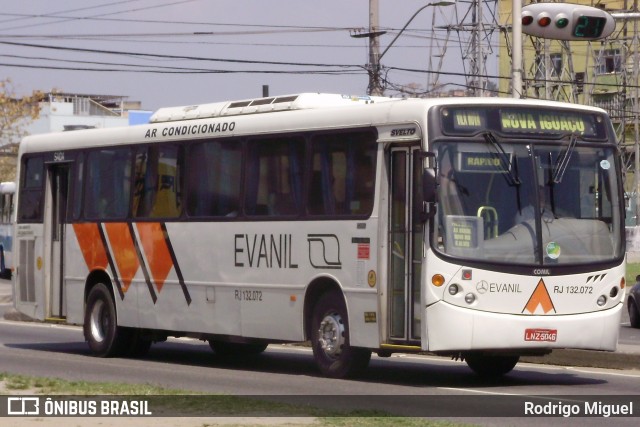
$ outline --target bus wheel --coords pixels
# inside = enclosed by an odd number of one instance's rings
[[[371,355],[371,350],[351,347],[349,342],[348,318],[344,301],[337,293],[327,293],[322,296],[314,308],[311,327],[311,337],[314,359],[322,374],[328,377],[337,378],[342,378],[354,375],[365,369],[368,365]]]
[[[216,354],[222,357],[234,357],[256,355],[264,352],[268,345],[265,343],[236,343],[213,340],[209,340],[209,345]]]
[[[628,310],[630,321],[630,323],[631,327],[636,328],[640,328],[640,311],[637,305],[633,300],[629,299],[628,302]]]
[[[131,343],[131,330],[117,326],[117,319],[115,305],[110,292],[105,284],[99,283],[93,287],[89,293],[86,304],[84,323],[83,327],[85,338],[93,354],[100,357],[110,357],[120,355]]]
[[[495,355],[490,355],[473,353],[465,355],[465,360],[468,366],[477,374],[484,377],[498,377],[509,373],[519,361],[519,356]]]

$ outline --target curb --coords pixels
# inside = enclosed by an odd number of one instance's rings
[[[582,350],[566,349],[561,349],[557,350],[553,350],[552,353],[542,356],[531,356],[521,357],[520,362],[563,366],[582,367],[604,368],[609,369],[633,369],[640,370],[640,354],[634,353],[627,353],[618,351],[614,352]]]

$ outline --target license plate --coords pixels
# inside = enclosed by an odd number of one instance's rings
[[[556,342],[557,336],[557,330],[553,329],[525,329],[525,341],[548,342]]]

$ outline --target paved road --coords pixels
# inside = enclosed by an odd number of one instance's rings
[[[506,377],[488,381],[472,373],[465,363],[444,358],[414,355],[399,355],[386,359],[373,357],[370,368],[356,379],[340,380],[320,377],[314,364],[310,349],[296,346],[271,345],[263,355],[234,360],[218,357],[205,344],[195,340],[175,339],[153,346],[148,356],[141,359],[105,359],[90,357],[79,327],[26,322],[14,322],[2,320],[0,324],[0,365],[3,371],[38,376],[51,376],[72,380],[121,382],[154,385],[214,394],[249,395],[262,400],[293,402],[334,410],[375,409],[398,415],[425,415],[425,411],[444,410],[443,419],[466,415],[465,423],[498,426],[539,426],[541,420],[528,417],[522,418],[522,399],[540,404],[564,402],[581,405],[610,398],[618,402],[633,400],[636,407],[640,407],[638,392],[639,371],[549,366],[521,363]],[[575,418],[561,424],[574,426],[603,425],[602,419]],[[638,418],[615,419],[615,425],[636,427]],[[501,418],[484,418],[487,410],[499,414]],[[520,418],[502,417],[515,412]]]
[[[373,356],[370,368],[360,378],[353,380],[335,380],[318,376],[309,348],[271,345],[261,356],[242,360],[229,360],[216,357],[206,344],[195,340],[175,339],[153,346],[148,356],[142,359],[103,359],[90,357],[80,327],[0,320],[0,365],[5,372],[48,377],[52,376],[70,380],[103,381],[148,384],[215,394],[250,395],[265,399],[282,399],[328,409],[376,409],[399,415],[420,415],[435,408],[447,411],[442,418],[480,425],[505,426],[539,426],[539,419],[522,416],[522,399],[538,405],[557,404],[560,400],[581,406],[609,396],[619,404],[630,398],[639,407],[638,385],[640,378],[640,338],[637,330],[621,324],[621,345],[616,353],[581,351],[555,351],[548,357],[531,360],[537,364],[521,363],[506,377],[491,381],[484,380],[472,373],[464,363],[437,357],[413,355],[395,355],[387,360]],[[0,317],[12,313],[9,281],[0,281]],[[603,425],[602,417],[562,419],[562,424],[581,427]],[[488,409],[498,414],[517,413],[517,418],[507,417],[493,418],[477,417]],[[637,426],[637,418],[617,418],[615,424],[623,426]],[[454,419],[461,409],[469,410],[470,418]],[[545,359],[555,365],[547,366],[538,364]],[[617,370],[577,366],[613,367]]]

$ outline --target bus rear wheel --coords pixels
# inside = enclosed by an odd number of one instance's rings
[[[83,329],[85,338],[93,354],[100,357],[111,357],[120,355],[130,346],[132,339],[132,332],[129,328],[118,327],[116,309],[111,293],[105,284],[100,283],[92,287],[87,298]]]
[[[519,356],[503,355],[492,355],[473,353],[465,355],[465,360],[468,366],[477,374],[484,377],[498,377],[509,373],[519,361]]]
[[[314,358],[318,367],[323,375],[333,378],[342,378],[352,376],[362,371],[368,366],[372,352],[367,349],[350,347],[349,326],[346,307],[343,299],[337,293],[331,292],[321,296],[313,311],[311,327],[311,339]]]

